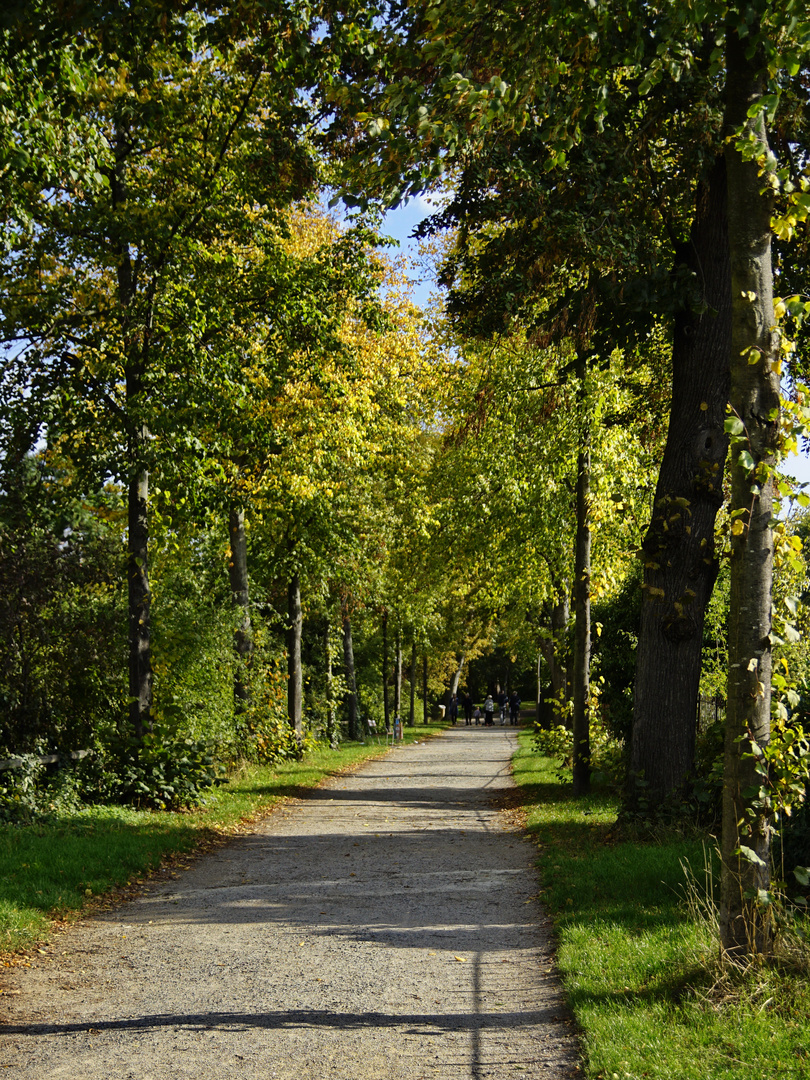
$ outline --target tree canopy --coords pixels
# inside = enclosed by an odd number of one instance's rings
[[[722,943],[729,952],[768,951],[769,843],[778,818],[805,795],[800,766],[774,795],[769,770],[803,739],[789,667],[803,668],[774,600],[797,609],[793,593],[773,586],[773,565],[802,578],[802,526],[780,514],[779,457],[805,433],[807,141],[809,21],[801,2],[644,4],[615,0],[522,7],[509,3],[241,4],[40,0],[6,6],[0,20],[0,576],[8,588],[0,628],[6,667],[0,737],[7,752],[86,741],[109,763],[117,797],[132,797],[121,777],[154,767],[156,747],[199,736],[227,760],[300,753],[310,740],[389,721],[389,690],[400,712],[403,685],[435,703],[455,690],[516,688],[536,700],[539,737],[569,744],[575,794],[623,753],[625,814],[676,801],[724,773]],[[409,298],[408,270],[383,252],[381,213],[425,191],[440,204],[420,230],[440,293],[423,312]],[[698,694],[707,681],[703,642],[710,631],[728,642],[724,765],[703,766]]]

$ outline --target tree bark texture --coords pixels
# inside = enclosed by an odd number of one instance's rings
[[[233,605],[237,613],[237,622],[234,632],[234,648],[236,663],[234,674],[234,704],[236,714],[243,713],[250,697],[247,676],[247,668],[253,651],[249,602],[249,586],[247,566],[247,554],[244,509],[232,506],[229,513],[229,534],[230,546],[229,575]]]
[[[590,600],[591,550],[590,511],[590,433],[586,415],[587,405],[584,361],[578,364],[580,380],[580,402],[582,430],[577,466],[576,503],[576,537],[574,591],[575,624],[573,690],[573,792],[575,796],[587,794],[590,789],[589,684],[591,649]]]
[[[771,234],[772,202],[756,161],[745,161],[730,142],[726,149],[732,294],[731,406],[745,427],[745,441],[732,444],[731,518],[732,527],[727,719],[724,767],[720,925],[721,943],[729,954],[742,955],[768,951],[770,936],[764,911],[756,903],[757,890],[769,888],[771,820],[766,809],[755,805],[751,793],[761,786],[751,741],[764,748],[770,740],[772,575],[773,571],[772,482],[753,472],[744,454],[749,453],[754,465],[774,463],[778,436],[779,382],[776,366],[778,343],[774,328]],[[757,70],[762,57],[746,57],[748,43],[729,30],[726,42],[727,74],[726,130],[729,135],[746,125],[763,155],[769,150],[763,114],[749,121],[748,110],[764,93],[764,83]]]
[[[536,680],[536,726],[548,729],[547,719],[545,715],[546,704],[545,703],[545,696],[542,679],[542,665],[544,657],[544,653],[542,647],[538,649]]]
[[[341,610],[344,664],[347,688],[348,734],[349,739],[354,740],[359,739],[358,699],[355,670],[352,634],[348,598],[342,600]]]
[[[150,606],[151,597],[148,572],[148,513],[149,479],[147,460],[148,433],[141,414],[145,398],[143,375],[147,361],[148,335],[145,331],[126,343],[127,353],[125,383],[129,475],[128,496],[128,552],[127,561],[130,724],[138,740],[152,728],[152,684]],[[115,231],[111,239],[117,262],[117,301],[122,313],[121,321],[125,339],[130,337],[129,322],[133,315],[136,287],[129,240],[125,233]],[[116,127],[114,166],[112,172],[110,189],[113,211],[122,210],[128,199],[127,164],[129,141],[125,128],[120,123]]]
[[[303,685],[301,651],[302,629],[303,621],[302,617],[300,583],[299,574],[295,574],[288,585],[288,619],[287,642],[288,672],[288,719],[300,744],[303,739]]]
[[[466,654],[462,652],[458,666],[451,680],[450,693],[450,697],[457,693],[466,658]]]
[[[729,389],[729,353],[731,338],[731,273],[729,260],[725,161],[718,157],[709,177],[698,185],[695,214],[689,240],[677,258],[678,265],[693,273],[705,311],[686,309],[676,316],[673,347],[673,384],[667,440],[656,489],[652,519],[642,545],[644,564],[642,606],[637,654],[629,797],[634,798],[633,778],[643,778],[647,797],[661,798],[679,787],[693,767],[704,618],[718,572],[714,541],[715,518],[723,500],[723,474],[729,439],[724,430]]]
[[[562,721],[560,709],[567,699],[568,693],[568,675],[566,663],[566,634],[569,617],[569,602],[567,591],[560,590],[549,614],[550,636],[541,638],[540,645],[540,655],[548,667],[550,684],[548,688],[549,694],[545,695],[540,684],[540,668],[538,659],[538,682],[539,692],[537,717],[541,727],[548,729]]]

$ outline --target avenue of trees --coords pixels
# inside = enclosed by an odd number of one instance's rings
[[[722,773],[722,881],[721,937],[728,952],[768,951],[771,840],[778,821],[804,800],[806,744],[800,722],[805,656],[798,638],[805,586],[803,493],[794,501],[777,465],[802,435],[806,244],[810,26],[801,2],[645,4],[609,0],[526,9],[507,3],[240,4],[40,0],[7,7],[0,19],[0,659],[0,749],[7,754],[94,749],[84,780],[86,798],[156,799],[156,775],[168,790],[172,761],[276,760],[318,739],[356,738],[399,715],[412,723],[460,685],[536,687],[538,727],[569,745],[574,795],[588,792],[594,771],[622,759],[624,811],[642,816],[652,803],[672,807]],[[411,302],[406,270],[385,252],[379,211],[427,191],[438,208],[420,229],[441,293],[424,312]],[[711,692],[722,722],[696,740],[699,693]],[[723,763],[707,750],[723,726]]]

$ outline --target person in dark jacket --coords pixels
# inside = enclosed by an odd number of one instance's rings
[[[449,708],[449,718],[454,726],[455,725],[458,717],[458,701],[457,696],[453,694],[450,701]]]
[[[506,720],[506,715],[509,705],[509,700],[508,696],[504,690],[501,690],[498,695],[498,702],[499,716],[501,725],[504,725]]]
[[[473,711],[474,706],[471,695],[468,690],[464,695],[463,701],[465,717],[465,721],[467,725],[472,725]]]
[[[511,725],[518,725],[521,701],[517,692],[518,691],[513,691],[509,701],[510,721]]]

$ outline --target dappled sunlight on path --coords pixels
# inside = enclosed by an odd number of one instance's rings
[[[391,753],[281,808],[253,833],[200,861],[174,882],[158,884],[135,903],[77,928],[59,965],[43,965],[19,979],[21,993],[4,1027],[0,1057],[21,1079],[76,1076],[85,1078],[253,1077],[433,1080],[511,1076],[574,1077],[577,1051],[550,965],[549,944],[537,903],[531,848],[498,810],[511,783],[508,761],[516,743],[511,731],[466,728]]]

